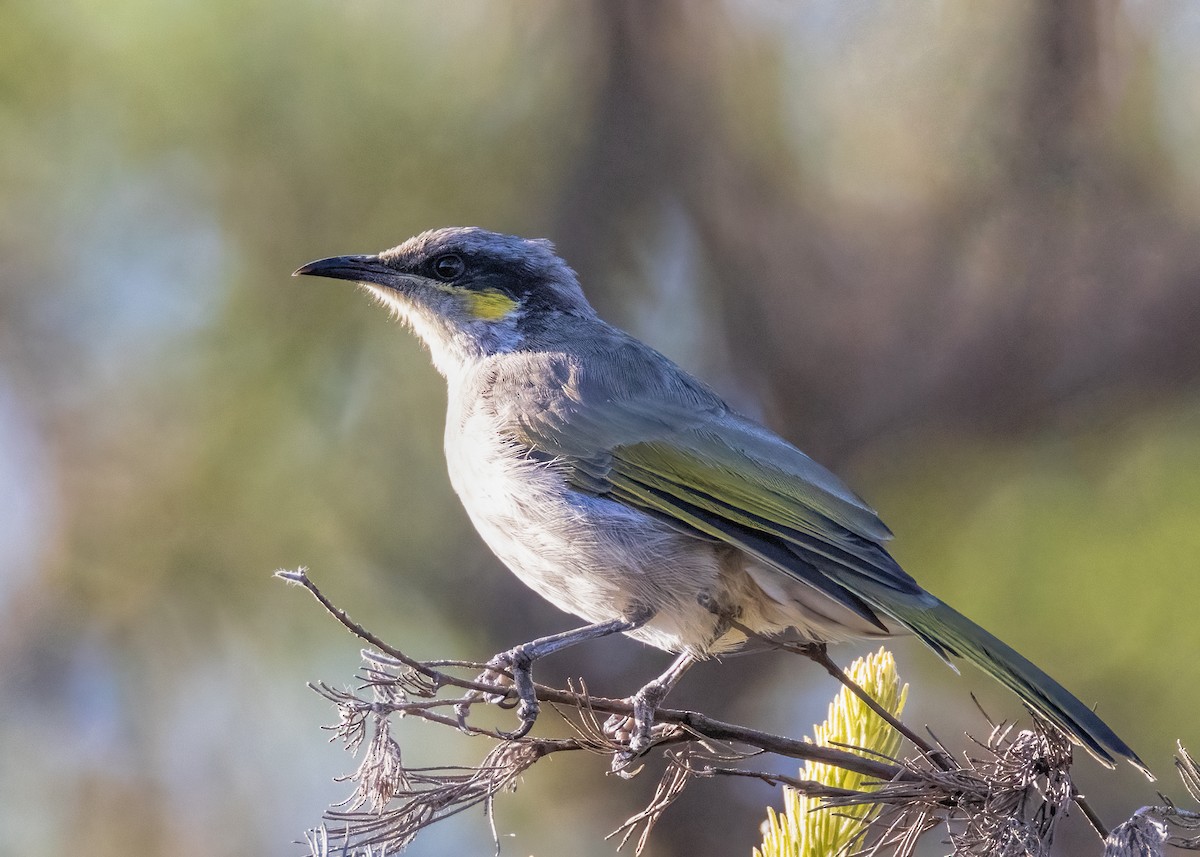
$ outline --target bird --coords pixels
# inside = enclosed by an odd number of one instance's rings
[[[650,346],[602,320],[584,295],[578,277],[547,240],[522,238],[470,226],[429,230],[378,254],[333,256],[305,264],[292,274],[353,281],[422,339],[449,390],[444,443],[449,479],[473,525],[493,553],[533,591],[587,624],[529,641],[496,655],[480,680],[499,687],[501,675],[511,680],[521,724],[512,737],[526,735],[539,714],[531,667],[536,660],[584,641],[620,633],[677,656],[669,669],[632,695],[632,726],[624,732],[634,754],[650,747],[655,708],[693,663],[764,641],[791,638],[816,644],[913,634],[953,667],[952,657],[972,662],[1109,768],[1121,758],[1153,777],[1132,749],[1089,707],[1024,656],[922,588],[886,549],[892,533],[873,509],[834,474],[767,427],[735,411],[716,392]]]

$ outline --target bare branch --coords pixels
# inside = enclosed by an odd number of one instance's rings
[[[1079,806],[1105,842],[1105,857],[1154,857],[1166,843],[1200,851],[1200,814],[1169,805],[1144,808],[1110,834],[1070,781],[1071,746],[1058,730],[1034,714],[1032,730],[1015,731],[1012,726],[996,726],[973,754],[957,759],[935,737],[930,745],[900,723],[894,723],[918,748],[915,757],[903,760],[872,757],[853,747],[831,747],[721,721],[694,710],[658,709],[647,757],[659,754],[666,764],[652,800],[613,831],[622,846],[636,836],[635,854],[643,850],[656,823],[694,780],[718,777],[754,779],[816,797],[829,812],[872,804],[882,809],[854,846],[860,854],[911,857],[922,834],[944,825],[957,857],[1024,855],[1046,857],[1057,826],[1073,804]],[[347,800],[326,813],[323,825],[305,836],[313,856],[395,854],[430,824],[482,804],[491,816],[494,799],[546,755],[579,751],[612,758],[614,771],[624,777],[635,777],[643,768],[629,768],[629,746],[604,732],[600,716],[633,714],[630,701],[592,696],[583,682],[560,689],[534,684],[535,695],[556,717],[543,716],[538,723],[566,725],[566,735],[510,737],[502,731],[468,722],[474,706],[497,703],[510,708],[516,697],[511,688],[481,683],[474,678],[488,663],[456,660],[418,660],[381,640],[331,603],[304,571],[278,572],[279,577],[303,586],[339,623],[368,644],[353,692],[321,683],[309,685],[337,708],[338,720],[328,731],[352,753],[364,753],[356,771],[345,779],[355,786]],[[400,742],[393,735],[392,717],[422,720],[495,743],[477,766],[413,767],[405,763]],[[874,790],[862,791],[738,766],[764,754],[822,763],[863,775]],[[1200,768],[1181,746],[1175,763],[1192,797],[1200,793]],[[808,654],[868,703],[875,702],[822,652]],[[1169,835],[1169,824],[1190,835]]]

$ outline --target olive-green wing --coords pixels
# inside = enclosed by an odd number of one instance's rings
[[[509,390],[496,398],[506,402],[524,401],[509,415],[519,427],[519,439],[568,468],[570,480],[581,490],[612,497],[696,535],[734,544],[782,571],[809,584],[883,628],[872,596],[876,588],[920,598],[925,594],[880,545],[892,536],[874,511],[832,473],[764,427],[731,411],[716,395],[640,344],[620,344],[600,361],[546,357],[523,374],[522,390]],[[528,407],[543,389],[554,393],[537,407]]]
[[[797,473],[801,465],[811,474],[819,466],[782,441],[774,445],[775,462],[753,455],[743,442],[754,427],[733,416],[716,426],[688,430],[663,439],[615,447],[608,476],[614,494],[627,502],[662,514],[686,516],[690,525],[710,535],[730,536],[733,528],[782,543],[791,554],[823,571],[832,581],[858,590],[858,582],[916,595],[922,591],[879,544],[889,534],[877,517],[861,508],[847,509],[843,500],[805,474]]]

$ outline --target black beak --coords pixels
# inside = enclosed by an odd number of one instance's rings
[[[320,259],[304,265],[293,272],[293,276],[307,275],[377,284],[385,286],[394,286],[399,276],[399,272],[383,263],[376,255],[348,255]]]

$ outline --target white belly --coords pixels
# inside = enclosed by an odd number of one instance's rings
[[[446,448],[451,481],[476,529],[494,553],[529,587],[560,608],[593,623],[628,618],[650,609],[656,617],[630,636],[668,651],[709,647],[718,619],[702,604],[718,587],[720,575],[713,546],[683,535],[622,504],[571,489],[553,465],[495,451],[453,443]]]
[[[555,464],[527,457],[520,448],[501,442],[485,413],[451,414],[447,424],[446,451],[450,479],[476,529],[491,549],[524,583],[556,606],[591,623],[633,617],[649,609],[655,617],[629,636],[672,653],[687,650],[701,656],[738,647],[746,637],[735,629],[716,639],[721,620],[708,605],[716,605],[757,633],[771,635],[794,629],[811,640],[837,640],[878,634],[878,629],[806,585],[730,547],[685,535],[629,506],[571,488]]]

